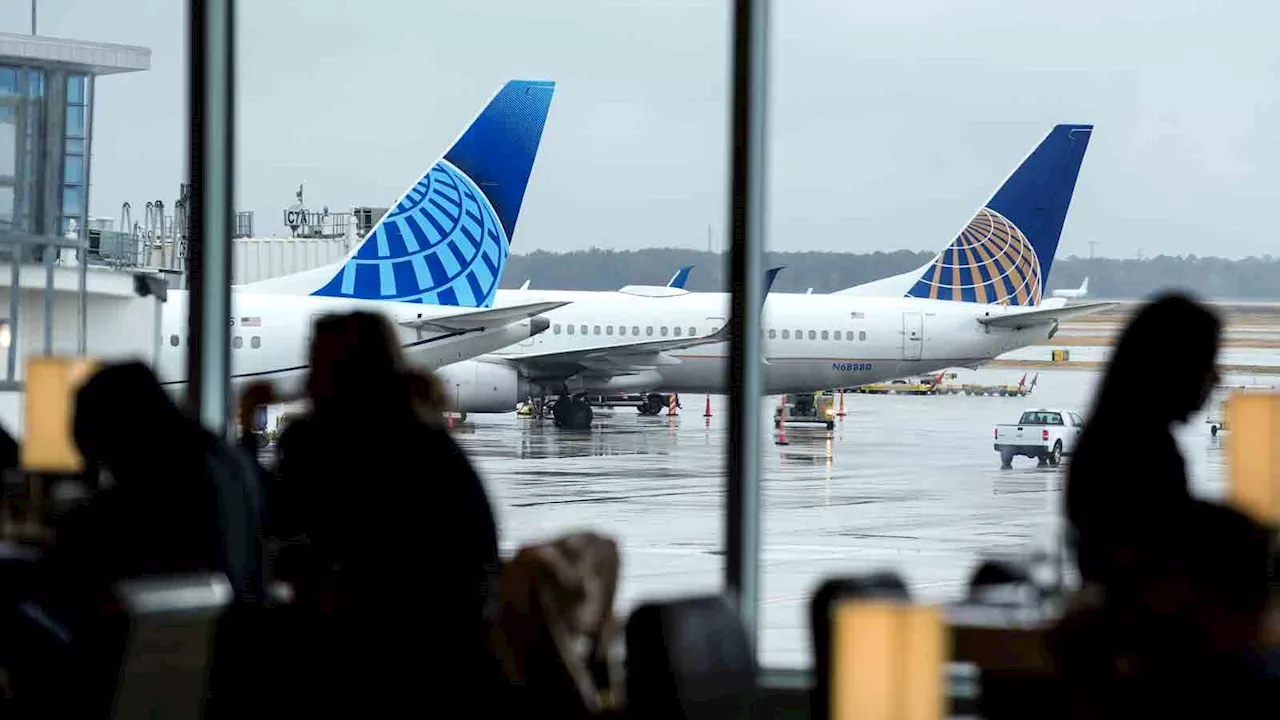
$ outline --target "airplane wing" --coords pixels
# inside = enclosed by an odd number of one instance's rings
[[[996,315],[981,316],[977,318],[978,322],[991,327],[1018,329],[1062,321],[1070,318],[1092,314],[1119,305],[1117,302],[1092,302],[1069,306],[1044,308],[1021,312]]]
[[[448,332],[478,330],[502,326],[537,316],[554,309],[568,305],[569,301],[543,301],[503,307],[469,310],[449,315],[398,320],[399,325],[417,330],[427,330],[439,332]]]
[[[727,324],[707,335],[689,337],[615,344],[590,348],[522,354],[508,359],[526,368],[534,375],[550,372],[571,374],[584,369],[619,372],[633,372],[652,369],[662,365],[677,364],[678,360],[665,355],[669,351],[729,341],[729,325]]]

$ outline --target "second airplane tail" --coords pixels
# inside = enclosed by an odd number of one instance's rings
[[[1036,306],[1042,300],[1081,167],[1093,129],[1093,125],[1058,124],[1006,179],[988,202],[981,207],[951,243],[929,263],[914,271],[839,291],[843,294],[872,295],[894,295],[974,303]]]

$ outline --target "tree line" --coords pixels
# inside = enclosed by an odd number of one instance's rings
[[[1159,291],[1176,288],[1209,299],[1263,300],[1280,298],[1280,260],[1268,255],[1240,259],[1164,255],[1140,259],[1064,257],[1054,261],[1048,284],[1049,290],[1075,288],[1088,276],[1090,298],[1139,299]],[[695,265],[685,288],[692,291],[715,291],[726,289],[726,257],[719,253],[676,248],[650,248],[631,251],[595,249],[562,253],[540,251],[511,255],[501,286],[514,289],[529,279],[532,288],[563,290],[615,290],[626,285],[664,285],[680,266]],[[934,252],[895,251],[859,254],[830,252],[766,252],[764,267],[785,266],[773,285],[776,291],[826,293],[912,270],[932,260]]]

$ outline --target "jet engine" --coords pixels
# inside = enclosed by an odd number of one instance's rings
[[[467,360],[442,367],[436,371],[443,384],[449,407],[468,413],[504,413],[514,411],[516,404],[529,396],[529,385],[514,368],[503,364],[473,360]]]

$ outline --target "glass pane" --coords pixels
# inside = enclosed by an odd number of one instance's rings
[[[13,216],[15,196],[15,189],[10,186],[0,186],[0,227],[7,227],[11,225],[13,221]]]
[[[85,139],[80,139],[70,138],[66,140],[66,153],[69,154],[83,155],[85,150]]]
[[[67,102],[69,105],[78,104],[83,105],[85,102],[85,91],[86,81],[84,76],[80,75],[70,75],[67,79]]]
[[[63,194],[62,211],[64,215],[77,216],[81,215],[81,207],[83,198],[81,185],[67,185],[63,187]]]
[[[11,95],[17,93],[18,83],[17,70],[10,68],[0,68],[0,95]]]
[[[68,107],[66,114],[66,135],[69,137],[84,137],[85,127],[85,114],[86,108],[82,107]]]
[[[16,174],[17,160],[17,140],[18,136],[16,122],[16,118],[13,108],[0,106],[0,176],[12,177]]]
[[[27,70],[26,74],[28,89],[28,95],[31,97],[39,97],[43,95],[43,71],[39,70]]]
[[[64,183],[84,183],[83,173],[84,159],[82,156],[68,155],[65,159]]]

